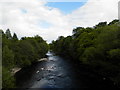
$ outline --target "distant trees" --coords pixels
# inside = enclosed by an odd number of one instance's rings
[[[9,29],[7,29],[5,34],[6,36],[6,38],[11,39],[12,39],[11,33]]]
[[[16,34],[15,32],[13,35],[13,38],[11,38],[15,41],[19,40],[18,39],[17,35]]]
[[[101,22],[95,26],[94,27],[96,28],[103,27],[107,25],[107,22]]]
[[[53,41],[50,45],[52,50],[56,53],[63,56],[68,58],[72,60],[73,62],[75,61],[79,61],[83,64],[89,65],[94,68],[94,72],[96,72],[110,79],[116,83],[116,84],[120,85],[120,77],[119,79],[120,71],[120,34],[120,28],[118,24],[118,20],[114,20],[108,24],[106,23],[108,22],[101,22],[93,27],[86,27],[88,28],[79,27],[73,30],[73,35],[71,36],[59,38],[55,41]]]
[[[111,25],[119,22],[120,21],[116,19],[114,20],[107,25]]]
[[[25,37],[21,38],[21,39],[20,41],[15,33],[14,32],[13,37],[11,34],[9,29],[7,29],[5,33],[2,30],[2,58],[3,74],[3,88],[8,88],[15,87],[15,80],[11,74],[11,69],[15,67],[25,67],[32,64],[32,63],[37,61],[39,59],[45,56],[48,51],[48,47],[49,49],[47,42],[42,39],[43,38],[37,35],[33,37]]]

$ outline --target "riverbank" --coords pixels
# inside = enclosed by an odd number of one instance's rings
[[[11,69],[11,74],[14,75],[16,75],[14,74],[22,69],[23,68],[15,67]]]
[[[69,61],[69,60],[64,59],[58,56],[56,56],[52,54],[50,54],[46,62],[46,59],[43,59],[39,62],[37,62],[28,67],[23,68],[18,72],[17,72],[15,76],[16,78],[17,85],[18,87],[27,88],[42,88],[46,87],[59,88],[117,88],[113,84],[109,79],[105,78],[100,75],[96,73],[91,70],[92,67],[83,65],[81,64],[78,65],[74,63]]]
[[[37,61],[39,62],[44,61],[48,61],[48,58],[42,58]]]
[[[23,68],[17,67],[15,67],[11,69],[11,74],[14,75],[16,74],[14,73],[16,73],[22,69]],[[48,58],[42,58],[38,60],[38,62],[47,61],[48,61]]]
[[[74,68],[78,75],[77,74],[78,78],[82,78],[78,76],[82,76],[81,75],[88,77],[86,78],[92,78],[90,79],[94,82],[95,81],[96,83],[96,81],[100,81],[98,84],[100,83],[101,83],[101,86],[99,85],[97,85],[97,82],[96,84],[96,86],[105,87],[108,88],[109,86],[113,88],[120,88],[118,84],[116,84],[113,80],[112,81],[110,77],[106,76],[102,73],[100,72],[99,74],[97,68],[93,66],[87,64],[83,64],[81,61],[77,60],[75,60],[69,57],[65,57],[64,55],[60,54],[60,56],[64,58],[67,62],[72,64]],[[90,82],[91,83],[90,86],[90,87],[95,85],[93,84]],[[54,53],[54,54],[59,56],[59,55]],[[89,80],[88,81],[89,83]]]

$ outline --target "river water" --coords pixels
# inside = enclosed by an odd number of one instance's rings
[[[58,56],[56,56],[52,53],[49,52],[47,53],[48,59],[49,60],[45,61],[38,62],[26,68],[24,68],[18,72],[17,72],[15,76],[16,78],[16,82],[18,87],[21,88],[28,88],[26,89],[33,88],[83,88],[96,87],[100,88],[101,87],[112,87],[112,83],[106,80],[103,80],[103,77],[99,76],[93,74],[87,70],[85,70],[82,68],[76,68],[76,65],[75,65],[68,61],[70,60],[66,60]]]

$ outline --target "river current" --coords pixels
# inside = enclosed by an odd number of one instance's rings
[[[45,54],[48,56],[48,60],[44,61],[38,62],[26,68],[24,68],[18,72],[17,72],[15,76],[16,78],[16,82],[18,87],[21,88],[28,88],[26,89],[33,88],[87,88],[94,87],[98,88],[103,87],[111,87],[112,84],[111,83],[107,83],[110,81],[106,81],[101,78],[103,77],[98,76],[93,74],[88,71],[81,68],[76,68],[76,66],[67,60],[64,59],[58,56],[54,55],[54,53],[47,52],[49,53]]]

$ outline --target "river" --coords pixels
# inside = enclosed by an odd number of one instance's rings
[[[88,70],[81,67],[82,68],[79,68],[74,64],[69,61],[62,58],[53,54],[54,53],[47,52],[48,59],[49,60],[45,61],[38,62],[26,68],[21,69],[20,71],[15,74],[17,86],[20,88],[28,88],[26,89],[33,88],[83,88],[98,87],[96,88],[105,87],[113,87],[112,82],[108,81],[109,80],[104,80],[103,77],[96,75]]]

